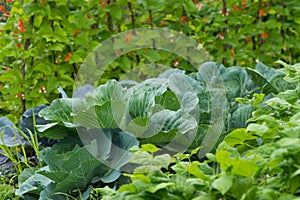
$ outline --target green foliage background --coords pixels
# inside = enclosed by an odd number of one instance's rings
[[[206,49],[213,59],[228,66],[237,65],[251,67],[259,60],[270,66],[275,66],[274,61],[281,59],[290,63],[295,63],[299,57],[299,43],[295,42],[299,40],[299,32],[300,2],[287,0],[274,0],[270,1],[258,0],[222,0],[210,1],[186,0],[160,1],[138,0],[92,0],[86,1],[76,0],[72,1],[64,0],[20,0],[16,1],[1,1],[0,17],[7,22],[0,25],[0,35],[0,111],[1,115],[8,115],[11,120],[17,122],[19,116],[26,108],[49,102],[58,97],[57,86],[71,92],[76,73],[87,53],[104,40],[119,32],[141,27],[160,27],[176,30],[194,38]],[[105,78],[119,78],[121,74],[140,64],[154,62],[169,63],[173,66],[174,61],[180,59],[173,55],[167,54],[155,59],[147,57],[144,49],[123,56],[111,66]],[[192,71],[186,62],[179,62],[179,67]],[[143,73],[147,75],[147,70]]]

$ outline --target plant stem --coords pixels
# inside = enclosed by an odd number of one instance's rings
[[[225,23],[228,27],[228,19],[226,15],[227,13],[227,4],[226,0],[221,1],[223,2],[223,11],[222,11],[225,17],[226,17]],[[227,35],[227,28],[224,28],[222,32],[223,32],[224,36],[224,39]],[[228,50],[228,46],[227,44],[223,44],[224,53],[225,52]],[[222,61],[222,62],[224,65],[227,61],[228,60],[224,57]]]
[[[108,24],[108,28],[112,33],[113,31],[113,21],[111,16],[108,12],[107,19]],[[108,0],[107,5],[111,4],[113,1],[114,0]]]
[[[26,59],[24,59],[21,66],[21,70],[22,78],[25,83],[26,79],[25,81],[26,77]],[[25,112],[26,110],[26,101],[24,97],[24,91],[22,91],[20,96],[22,104],[22,111]],[[27,38],[25,41],[24,47],[24,51],[28,51],[29,50],[30,42],[30,38]],[[30,18],[29,23],[29,27],[33,27],[34,21],[34,16],[33,14]],[[35,1],[32,3],[36,3],[36,0]]]
[[[153,27],[154,25],[153,21],[152,12],[151,10],[148,11],[149,13],[150,26]]]
[[[132,31],[133,33],[131,34],[135,35],[136,33],[134,29],[135,29],[135,13],[133,9],[132,4],[131,2],[128,2],[128,8],[131,14],[130,13],[131,19],[131,24],[133,31]],[[136,55],[137,64],[140,63],[140,56],[138,55]]]
[[[285,47],[285,31],[283,27],[285,20],[285,16],[281,15],[281,31],[280,29],[282,40]],[[281,6],[284,8],[285,7],[284,2],[284,0],[281,0]],[[281,52],[283,54],[284,54],[284,50],[282,47]]]
[[[258,0],[258,19],[257,24],[260,24],[262,21],[262,16],[260,14],[260,10],[262,10],[262,0]],[[261,49],[262,42],[262,38],[261,35],[258,35],[258,47],[260,55],[262,54],[260,53],[262,53],[260,49]]]
[[[132,3],[130,2],[128,2],[128,7],[131,14],[130,17],[131,15],[131,21],[132,29],[135,29],[135,14],[132,7]]]

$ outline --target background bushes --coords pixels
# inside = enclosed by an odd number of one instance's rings
[[[0,4],[0,21],[5,22],[0,25],[0,114],[6,115],[16,123],[26,108],[50,102],[59,96],[57,87],[60,86],[71,94],[74,79],[77,71],[88,52],[113,34],[135,28],[146,27],[159,27],[173,29],[196,39],[210,54],[212,60],[222,63],[227,67],[234,65],[254,67],[257,61],[261,61],[267,65],[275,67],[274,61],[280,59],[292,64],[297,62],[299,58],[299,42],[300,22],[300,2],[280,0],[265,1],[261,0],[223,0],[207,1],[191,0],[156,1],[142,0],[93,0],[89,1],[73,0],[22,0],[17,1],[3,0]],[[168,52],[161,52],[159,57],[153,54],[147,55],[145,50],[140,50],[122,56],[111,65],[104,78],[103,82],[110,78],[118,79],[122,74],[141,64],[156,62],[166,64],[189,71],[194,71],[187,62]],[[146,68],[144,74],[149,73]]]

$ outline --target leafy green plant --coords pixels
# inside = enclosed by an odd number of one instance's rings
[[[134,149],[134,154],[131,161],[136,164],[140,164],[140,167],[136,168],[133,174],[123,174],[131,178],[132,183],[121,186],[118,191],[113,190],[108,187],[102,188],[95,188],[91,194],[92,198],[103,199],[197,199],[197,196],[202,196],[202,198],[217,197],[212,193],[206,193],[205,189],[211,185],[214,177],[214,170],[206,163],[201,163],[197,161],[191,161],[191,157],[196,154],[199,148],[190,154],[178,154],[172,157],[168,154],[164,154],[155,156],[154,153],[160,150],[160,149],[151,144],[145,144],[139,149]]]
[[[156,78],[149,79],[137,84],[126,85],[126,82],[111,80],[91,91],[82,99],[76,98],[64,98],[53,101],[50,106],[40,111],[39,116],[50,122],[37,126],[41,136],[56,139],[60,139],[73,134],[72,130],[81,126],[91,128],[120,128],[133,134],[143,143],[151,143],[163,146],[171,141],[176,141],[177,143],[192,149],[209,142],[205,135],[208,130],[214,126],[210,122],[221,116],[223,121],[219,125],[220,133],[215,135],[214,139],[216,143],[221,133],[237,128],[246,127],[246,123],[257,106],[249,104],[238,104],[236,98],[250,98],[256,93],[264,93],[269,97],[281,91],[295,88],[295,84],[282,79],[285,75],[279,71],[258,63],[256,69],[236,67],[226,68],[222,65],[208,61],[201,66],[198,73],[186,74],[180,70],[170,70],[160,75]],[[212,80],[206,80],[203,74],[206,69],[208,73],[213,73],[210,78],[220,78],[223,87],[218,90],[207,85]],[[217,108],[218,115],[214,114]]]
[[[299,141],[299,107],[291,116],[289,121],[281,122],[275,118],[270,116],[271,113],[259,114],[250,121],[257,121],[257,123],[250,123],[246,129],[236,129],[226,136],[224,142],[220,144],[216,154],[207,154],[207,158],[204,162],[195,161],[191,161],[192,154],[180,154],[172,158],[167,154],[157,156],[153,156],[153,152],[160,150],[152,145],[142,146],[141,150],[136,150],[132,160],[133,163],[141,164],[141,166],[136,168],[133,174],[124,174],[131,178],[132,183],[120,187],[117,191],[107,187],[94,189],[91,197],[99,199],[171,199],[216,199],[220,198],[241,199],[254,199],[258,198],[273,199],[296,199],[300,192],[299,177],[299,160],[297,156],[300,150]]]
[[[292,199],[299,195],[299,101],[299,64],[289,65],[281,61],[274,64],[274,58],[295,63],[299,57],[299,45],[294,42],[299,40],[299,2],[279,0],[269,1],[232,0],[212,1],[183,0],[167,1],[129,0],[107,1],[30,0],[0,3],[0,20],[6,20],[0,26],[0,114],[8,117],[13,123],[6,118],[0,118],[1,145],[0,168],[6,170],[14,165],[19,175],[19,187],[17,194],[25,198],[87,199],[92,188],[118,185],[114,182],[121,174],[117,171],[128,162],[127,154],[117,153],[112,144],[127,150],[138,143],[135,137],[143,144],[152,143],[161,147],[173,140],[186,146],[189,133],[193,141],[189,148],[190,155],[183,154],[172,157],[156,154],[157,148],[145,145],[133,155],[141,166],[130,176],[132,184],[123,186],[117,191],[107,188],[94,190],[95,199],[103,194],[107,198],[121,198],[211,199],[221,198],[236,199]],[[119,56],[105,72],[101,85],[83,99],[65,98],[52,101],[59,97],[58,86],[64,90],[63,97],[70,96],[75,76],[81,63],[88,53],[101,42],[119,32],[141,27],[162,27],[176,30],[197,40],[217,62],[225,64],[206,63],[207,68],[213,67],[217,69],[212,74],[216,81],[222,80],[226,96],[217,104],[210,100],[223,96],[218,90],[211,90],[202,76],[187,62],[171,53],[154,49],[142,49]],[[123,73],[127,73],[137,66],[158,62],[185,70],[186,74],[179,70],[170,71],[155,79],[129,86],[122,82],[108,80],[112,78],[118,80]],[[154,72],[144,66],[135,76],[150,78]],[[202,162],[197,159],[210,151],[206,146],[222,143],[212,149],[215,154],[206,154],[207,159]],[[39,108],[26,112],[26,108],[51,103],[50,107],[43,109],[38,116]],[[215,127],[210,124],[221,112],[223,121]],[[282,64],[284,68],[279,70],[270,69],[257,60],[276,67]],[[23,112],[20,132],[14,128]],[[21,138],[27,140],[26,148],[22,144],[14,145]],[[237,67],[224,68],[231,65],[252,66],[246,69]],[[157,122],[162,122],[159,127],[153,128]],[[49,146],[40,152],[40,146]],[[121,155],[114,160],[111,155]],[[198,146],[204,146],[197,154]],[[95,172],[94,167],[104,169]],[[130,36],[123,41],[131,42]],[[154,167],[157,171],[146,171]],[[74,176],[87,177],[83,180]],[[77,157],[83,162],[75,162]],[[58,159],[60,164],[52,162]],[[69,161],[76,164],[70,166]]]
[[[196,149],[190,154],[178,154],[171,157],[167,154],[154,155],[159,149],[151,144],[143,146],[139,149],[133,149],[134,153],[132,162],[139,165],[132,174],[123,174],[131,178],[131,183],[123,185],[117,191],[108,187],[102,188],[94,188],[90,198],[105,199],[208,199],[226,198],[231,199],[298,199],[300,192],[299,155],[300,148],[299,135],[300,131],[299,120],[300,113],[299,100],[299,82],[292,78],[299,75],[297,65],[291,66],[284,63],[286,74],[285,78],[288,82],[297,83],[296,88],[283,91],[263,102],[263,94],[255,95],[253,99],[243,99],[257,108],[252,118],[248,120],[247,128],[238,128],[229,133],[218,147],[215,154],[210,153],[206,154],[206,159],[201,162],[192,156],[200,149]]]
[[[299,135],[299,118],[300,108],[297,96],[299,96],[299,82],[294,90],[287,90],[280,93],[276,96],[264,102],[264,106],[262,106],[254,112],[253,117],[249,121],[250,123],[246,129],[237,129],[232,132],[225,138],[224,142],[220,145],[216,154],[216,159],[220,164],[221,169],[237,175],[247,176],[244,171],[248,171],[250,176],[256,178],[256,184],[246,190],[247,195],[254,195],[253,197],[264,197],[269,199],[276,198],[295,198],[299,193],[300,186],[297,182],[299,181],[299,159],[296,157],[300,150]],[[288,73],[285,79],[292,82]],[[240,171],[240,164],[243,164],[243,171]],[[291,70],[294,66],[289,66]]]
[[[0,117],[0,131],[1,135],[0,146],[0,169],[1,177],[6,177],[6,182],[13,182],[14,185],[17,178],[17,176],[21,174],[26,168],[37,167],[41,167],[43,162],[40,162],[40,151],[42,147],[39,145],[41,144],[38,137],[37,132],[35,129],[36,120],[33,114],[35,110],[30,109],[25,112],[23,121],[21,119],[21,129],[19,129],[6,117]],[[31,119],[25,118],[31,115]],[[37,122],[40,123],[40,121]]]
[[[44,197],[64,198],[67,194],[76,198],[89,193],[92,187],[113,183],[121,176],[119,170],[127,164],[130,155],[114,148],[115,145],[125,151],[138,144],[137,137],[142,144],[151,143],[162,147],[171,142],[189,147],[189,152],[196,154],[194,149],[211,141],[213,132],[206,132],[212,126],[210,122],[213,117],[213,110],[211,106],[225,106],[219,108],[224,110],[224,126],[221,126],[220,135],[214,135],[213,141],[217,144],[234,133],[227,135],[233,128],[246,128],[253,111],[270,102],[275,94],[281,96],[288,91],[298,91],[295,83],[290,83],[277,77],[285,77],[284,73],[265,66],[259,62],[255,70],[236,67],[227,68],[219,64],[210,62],[202,64],[198,73],[186,74],[180,70],[170,70],[154,78],[128,86],[127,82],[111,80],[95,89],[90,86],[85,86],[77,91],[82,91],[88,88],[87,93],[80,98],[69,98],[60,88],[63,98],[55,100],[50,105],[32,109],[24,113],[21,124],[25,133],[23,137],[29,140],[32,147],[37,151],[38,161],[38,168],[30,168],[21,173],[17,192],[19,196],[35,198],[40,195]],[[213,69],[211,77],[222,79],[224,100],[221,104],[213,104],[212,98],[221,93],[208,87],[208,82],[202,74],[206,69]],[[51,145],[40,152],[39,145],[42,137],[56,140],[57,144],[51,147]],[[249,179],[258,167],[249,160],[249,165],[252,171],[244,173]],[[201,157],[213,149],[213,145],[209,150],[202,148],[196,156]],[[188,137],[191,132],[197,134],[190,142]],[[294,102],[297,95],[297,92],[288,98]],[[267,94],[268,98],[263,94],[254,94],[257,92],[263,92]],[[220,194],[225,194],[224,188],[216,188],[222,190]],[[74,177],[86,177],[83,181]],[[168,146],[168,150],[174,150],[173,146]],[[256,137],[258,141],[265,139]],[[216,174],[217,178],[224,175]],[[75,164],[69,167],[69,163]],[[56,173],[62,175],[57,177]],[[214,182],[212,178],[210,185]]]
[[[37,169],[23,172],[19,181],[19,188],[16,194],[20,196],[34,196],[38,195],[44,198],[63,198],[65,193],[73,196],[77,196],[85,193],[89,193],[93,184],[110,183],[116,180],[120,175],[119,169],[126,163],[127,158],[125,154],[117,151],[120,148],[126,151],[126,150],[131,147],[138,144],[137,140],[129,134],[118,130],[109,130],[91,129],[89,130],[85,130],[103,136],[97,141],[95,140],[89,145],[82,146],[78,145],[80,143],[79,139],[74,138],[72,143],[72,137],[63,139],[52,147],[48,147],[41,151],[41,162],[45,163],[47,166]],[[114,160],[114,163],[118,163],[118,165],[111,166],[108,162],[110,160]],[[100,146],[96,144],[102,141],[102,145]],[[40,185],[39,188],[35,185]],[[41,186],[41,180],[43,182]]]

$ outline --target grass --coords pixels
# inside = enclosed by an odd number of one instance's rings
[[[4,183],[0,183],[0,199],[5,200],[12,200],[19,199],[19,198],[15,196],[15,188],[12,186]]]

